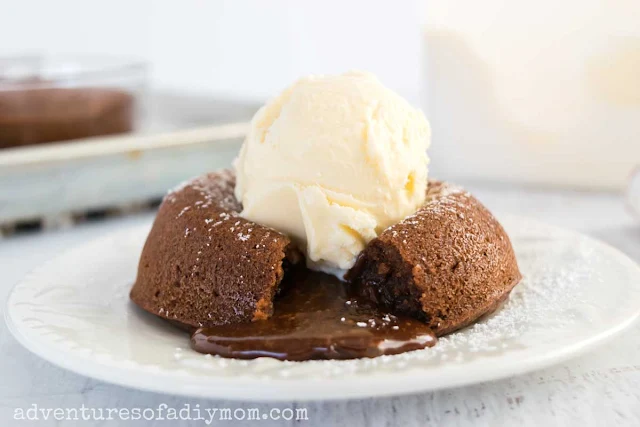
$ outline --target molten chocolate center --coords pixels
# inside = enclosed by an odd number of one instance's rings
[[[389,314],[351,292],[349,286],[332,276],[320,273],[301,271],[292,274],[292,282],[274,302],[274,315],[266,320],[247,323],[239,323],[196,329],[191,338],[191,346],[198,352],[233,358],[250,359],[260,357],[271,357],[282,360],[347,359],[395,354],[433,346],[436,342],[436,336],[429,327],[418,320]]]

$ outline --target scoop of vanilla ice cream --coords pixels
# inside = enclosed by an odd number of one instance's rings
[[[260,109],[253,118],[249,131],[235,165],[237,173],[236,196],[243,205],[242,217],[286,233],[304,251],[310,268],[342,276],[353,264],[365,245],[382,231],[415,211],[424,201],[427,182],[427,149],[430,138],[430,128],[425,116],[397,94],[382,85],[374,75],[362,72],[350,72],[336,76],[311,76],[300,79]]]

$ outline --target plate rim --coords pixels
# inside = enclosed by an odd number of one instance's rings
[[[80,375],[109,383],[134,389],[166,394],[193,397],[253,402],[344,400],[405,395],[464,386],[521,375],[558,364],[581,355],[613,338],[640,318],[640,304],[634,311],[617,323],[604,328],[592,335],[570,345],[518,359],[504,360],[482,359],[482,369],[457,369],[455,364],[438,368],[442,371],[451,371],[446,383],[424,383],[423,379],[432,380],[432,372],[417,367],[400,373],[381,372],[374,375],[360,375],[357,379],[313,378],[305,379],[306,388],[304,396],[297,391],[299,382],[288,379],[269,379],[234,377],[204,377],[200,379],[192,375],[188,377],[178,375],[178,371],[171,373],[161,371],[150,373],[135,366],[114,365],[89,359],[73,352],[47,351],[46,344],[32,339],[25,335],[12,317],[12,299],[17,289],[40,271],[75,249],[120,233],[142,228],[147,224],[125,227],[73,246],[33,269],[12,287],[4,302],[4,319],[8,330],[17,341],[31,353],[56,366]],[[509,214],[498,216],[502,220],[509,216],[510,221],[525,221],[567,233],[587,240],[591,243],[610,252],[620,262],[636,270],[640,278],[640,266],[622,251],[600,240],[573,230],[549,224],[526,216]],[[245,393],[248,386],[253,386],[251,393]],[[340,386],[340,393],[335,393],[337,382]],[[256,387],[260,382],[269,387]],[[640,294],[640,282],[635,287]]]

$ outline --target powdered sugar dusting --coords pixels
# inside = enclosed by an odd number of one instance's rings
[[[464,213],[459,211],[469,208],[466,201],[471,195],[465,190],[457,185],[443,182],[431,181],[430,180],[424,205],[414,213],[406,217],[400,222],[389,227],[387,230],[391,231],[395,238],[398,233],[397,229],[401,228],[405,225],[418,225],[421,216],[432,214],[442,214],[446,212],[450,212],[455,214],[464,219]]]
[[[586,333],[596,322],[591,309],[598,301],[584,296],[582,283],[599,280],[598,261],[590,241],[570,233],[533,223],[523,222],[509,230],[524,278],[515,288],[507,302],[492,315],[461,331],[442,338],[434,348],[416,351],[393,356],[347,361],[282,362],[266,359],[247,362],[210,357],[205,359],[199,354],[191,353],[182,356],[179,364],[219,376],[258,375],[266,377],[326,377],[364,374],[382,369],[394,372],[412,367],[428,369],[451,363],[460,364],[486,359],[493,356],[537,346],[544,346],[558,335],[549,332],[569,330]],[[263,235],[261,241],[252,240],[252,230],[256,225],[237,217],[237,203],[232,196],[232,174],[228,180],[221,180],[218,186],[195,182],[190,184],[202,197],[202,204],[191,204],[191,209],[201,209],[213,203],[224,212],[206,218],[203,225],[210,231],[215,227],[221,227],[242,242],[249,242],[253,248],[262,248],[268,235]],[[387,230],[394,236],[405,235],[406,231],[421,221],[421,215],[453,215],[470,222],[467,212],[471,195],[461,188],[450,184],[431,183],[425,205],[415,213]],[[471,240],[483,237],[471,233],[467,238]],[[212,194],[221,199],[216,201]]]
[[[113,371],[122,378],[135,372],[135,384],[155,385],[157,391],[200,387],[208,397],[231,398],[223,394],[237,387],[235,398],[246,398],[246,389],[279,387],[278,396],[293,400],[300,390],[318,390],[310,381],[316,378],[330,379],[319,398],[336,397],[336,389],[362,387],[362,379],[386,391],[385,384],[395,388],[400,382],[424,389],[443,387],[521,373],[523,369],[545,365],[563,355],[571,355],[584,345],[595,342],[631,321],[640,307],[640,271],[633,262],[610,247],[580,235],[517,217],[500,218],[513,242],[525,279],[496,313],[473,326],[444,338],[433,348],[395,356],[344,361],[281,362],[273,359],[237,360],[202,355],[188,349],[188,335],[160,322],[152,322],[129,304],[130,283],[137,270],[139,254],[149,230],[148,226],[129,228],[73,249],[30,274],[12,291],[7,306],[7,315],[18,333],[28,341],[74,363],[82,363],[95,372]],[[166,381],[157,386],[159,375]],[[174,312],[171,308],[168,317],[174,319]],[[205,384],[223,384],[212,388]],[[262,398],[269,399],[266,391]]]
[[[439,213],[450,212],[460,216],[460,210],[464,209],[468,206],[466,202],[471,196],[466,190],[454,184],[443,182],[437,182],[431,181],[427,193],[425,205],[416,213],[427,212]]]
[[[532,222],[520,224],[510,232],[524,278],[516,287],[505,304],[494,313],[465,329],[441,338],[435,347],[392,356],[346,361],[330,361],[284,362],[265,359],[250,361],[237,370],[233,366],[240,361],[222,359],[215,356],[202,363],[202,356],[194,354],[182,360],[185,364],[214,372],[218,375],[259,375],[263,377],[287,378],[312,377],[341,377],[349,375],[364,375],[374,371],[387,370],[393,373],[411,368],[435,369],[444,364],[461,364],[477,362],[505,353],[521,351],[532,346],[544,346],[551,343],[566,330],[581,331],[587,334],[597,320],[592,315],[591,307],[597,303],[597,297],[584,295],[582,283],[602,280],[596,267],[598,254],[593,249],[591,240],[551,228]],[[224,363],[223,373],[218,363]]]
[[[220,209],[231,211],[235,215],[240,209],[240,205],[234,197],[235,175],[231,170],[225,169],[212,174],[195,177],[182,183],[170,190],[165,197],[164,202],[175,203],[177,199],[177,195],[182,192],[191,189],[199,194],[200,198],[196,199],[191,206],[184,206],[183,211],[193,208],[204,209],[214,206]]]
[[[182,183],[166,195],[161,209],[166,208],[175,215],[175,219],[185,225],[183,237],[194,241],[191,264],[188,269],[191,278],[201,274],[214,259],[218,264],[222,261],[221,250],[221,242],[231,238],[238,242],[235,251],[245,251],[244,255],[240,252],[243,261],[251,262],[252,258],[249,254],[257,249],[266,249],[265,240],[273,236],[272,231],[276,235],[274,240],[285,242],[284,237],[270,228],[259,225],[240,217],[241,205],[234,196],[235,176],[231,170],[223,170],[194,178]],[[244,278],[240,277],[238,282],[243,284]],[[254,233],[254,229],[259,231]]]

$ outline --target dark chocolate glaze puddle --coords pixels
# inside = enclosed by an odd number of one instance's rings
[[[191,347],[198,352],[232,358],[249,359],[260,357],[271,357],[282,360],[339,359],[348,359],[396,354],[432,346],[436,343],[435,334],[423,323],[415,319],[392,316],[350,292],[349,286],[332,276],[320,273],[298,272],[293,275],[292,282],[274,302],[274,315],[267,320],[197,329],[191,336]]]

